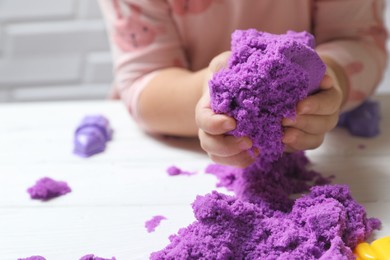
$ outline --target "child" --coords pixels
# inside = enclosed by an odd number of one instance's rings
[[[251,28],[277,34],[284,33],[288,30],[311,32],[315,36],[317,43],[316,51],[327,66],[327,71],[320,85],[321,91],[299,102],[297,106],[297,116],[295,120],[284,119],[282,124],[285,128],[283,140],[287,151],[312,149],[321,145],[325,134],[337,125],[339,113],[354,108],[372,94],[382,77],[387,60],[387,54],[385,45],[387,34],[383,21],[384,0],[184,0],[100,0],[100,4],[106,20],[114,59],[114,67],[115,78],[113,96],[123,100],[133,117],[145,131],[162,134],[181,136],[198,136],[203,148],[215,162],[244,168],[255,159],[246,151],[252,147],[252,141],[246,137],[238,138],[224,134],[235,128],[235,120],[227,115],[215,114],[210,108],[210,99],[208,89],[208,81],[213,74],[226,64],[229,54],[231,33],[236,29],[247,29]]]

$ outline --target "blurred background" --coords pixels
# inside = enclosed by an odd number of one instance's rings
[[[0,0],[0,102],[88,99],[101,99],[106,97],[112,80],[112,65],[108,41],[105,30],[105,26],[96,0]]]
[[[106,98],[112,81],[112,65],[108,41],[105,30],[105,26],[96,0],[0,0],[0,102],[15,102],[61,100],[100,99]],[[390,93],[390,65],[378,91]],[[386,17],[388,28],[390,28],[390,0],[386,0],[388,8]]]

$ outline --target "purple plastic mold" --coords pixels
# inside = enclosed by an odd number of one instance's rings
[[[350,133],[355,136],[366,137],[374,137],[380,134],[379,126],[381,117],[380,112],[380,107],[378,102],[367,100],[359,106],[353,110],[345,113],[341,114],[339,119],[338,126],[347,128]]]
[[[106,143],[112,139],[113,130],[110,127],[108,119],[101,115],[90,115],[85,117],[77,128],[75,132],[74,141],[74,153],[82,157],[88,157],[101,152],[105,150]]]

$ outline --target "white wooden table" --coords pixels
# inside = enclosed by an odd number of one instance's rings
[[[146,135],[137,128],[120,102],[98,101],[94,102],[78,102],[7,104],[0,105],[0,259],[5,260],[41,254],[48,259],[63,260],[77,259],[88,253],[107,258],[115,255],[118,260],[147,259],[151,252],[161,249],[168,244],[168,236],[194,220],[190,204],[197,194],[205,194],[215,189],[216,177],[202,173],[204,169],[211,162],[201,150],[196,140],[168,139],[159,139]],[[314,168],[326,175],[336,174],[335,183],[348,183],[354,197],[365,206],[370,216],[379,217],[383,222],[383,229],[375,234],[378,238],[390,234],[390,109],[390,95],[377,97],[381,102],[383,117],[381,124],[382,135],[373,139],[352,138],[344,129],[337,129],[328,135],[322,148],[308,153]],[[107,116],[115,132],[113,141],[109,142],[105,152],[87,159],[81,158],[73,154],[73,131],[84,115],[97,113]],[[38,179],[45,176],[68,182],[73,191],[65,196],[46,202],[32,201],[26,191]],[[163,220],[154,233],[147,233],[143,223],[155,215],[164,215],[168,220]],[[168,177],[166,170],[172,164],[189,171],[197,171],[197,175]],[[365,145],[366,149],[360,149],[359,145]]]

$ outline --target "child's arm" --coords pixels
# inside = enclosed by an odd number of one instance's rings
[[[178,68],[170,68],[159,71],[157,75],[151,80],[140,95],[138,103],[138,114],[141,120],[144,129],[153,132],[179,136],[196,136],[198,129],[195,123],[195,107],[201,96],[206,70],[201,70],[197,72],[191,72],[187,70]]]
[[[315,1],[313,20],[314,30],[317,43],[317,51],[327,66],[331,82],[326,78],[322,83],[323,91],[300,102],[297,107],[297,117],[295,121],[284,119],[283,124],[286,128],[283,141],[287,146],[287,150],[302,150],[316,148],[322,143],[325,133],[331,130],[337,124],[339,111],[344,111],[352,109],[360,104],[366,99],[373,94],[382,77],[387,60],[386,44],[387,34],[383,21],[384,0],[378,0],[369,1],[363,0],[355,0],[321,1]]]
[[[313,30],[317,43],[317,52],[326,59],[331,67],[338,75],[338,79],[345,78],[345,86],[347,95],[341,111],[350,110],[357,106],[374,93],[383,75],[387,60],[386,44],[387,36],[387,32],[384,25],[383,16],[385,8],[384,0],[374,0],[370,1],[364,0],[348,0],[328,1],[318,0],[314,2],[313,11]]]
[[[114,89],[111,96],[122,100],[133,117],[142,128],[149,132],[182,136],[197,136],[197,130],[194,112],[196,103],[200,98],[203,85],[204,71],[192,72],[186,68],[187,64],[181,41],[170,14],[170,6],[164,1],[150,1],[128,0],[101,0],[100,5],[105,19],[114,61]]]

